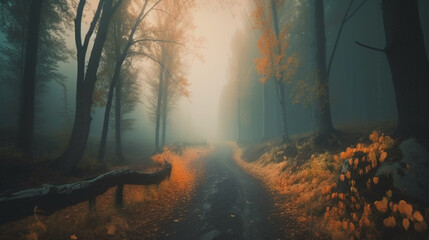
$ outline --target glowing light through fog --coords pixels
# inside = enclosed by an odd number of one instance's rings
[[[231,40],[234,33],[242,24],[241,18],[234,14],[229,9],[219,10],[210,10],[207,8],[200,8],[194,13],[195,34],[204,38],[205,42],[201,51],[204,57],[204,63],[194,59],[189,65],[189,73],[188,77],[191,83],[191,95],[190,99],[182,99],[179,104],[176,113],[182,121],[174,125],[174,131],[180,131],[180,123],[187,131],[184,136],[189,138],[194,137],[200,140],[214,140],[217,136],[218,113],[220,94],[226,81],[229,61],[231,53]]]

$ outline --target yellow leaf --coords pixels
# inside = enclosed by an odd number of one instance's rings
[[[370,226],[370,222],[368,218],[365,216],[363,216],[361,220],[364,226],[369,227]]]
[[[348,226],[348,222],[347,221],[343,221],[342,224],[342,228],[345,230],[347,230]]]
[[[77,240],[78,239],[76,235],[75,236],[74,234],[70,236],[70,239],[73,240]]]
[[[408,218],[404,218],[402,222],[402,225],[405,230],[408,230],[410,222],[409,222]]]
[[[421,213],[419,211],[415,211],[413,215],[413,217],[416,221],[421,222],[423,221],[423,217]]]
[[[380,162],[383,163],[387,157],[387,152],[382,152],[379,159]]]
[[[396,226],[396,221],[394,217],[392,216],[388,216],[390,217],[385,218],[383,221],[384,226],[388,228],[392,228]]]
[[[398,204],[393,204],[392,210],[394,214],[395,213],[398,211]]]
[[[410,219],[412,216],[413,210],[412,205],[407,203],[406,201],[402,200],[399,203],[398,208],[399,212],[404,215],[408,216]]]
[[[379,135],[378,131],[374,130],[369,136],[369,139],[373,142],[377,142],[379,139]]]
[[[349,230],[350,232],[354,232],[355,231],[355,227],[353,223],[351,221],[349,224]]]
[[[374,184],[378,184],[379,182],[379,177],[373,177],[373,182]]]
[[[383,201],[375,201],[374,204],[375,206],[378,211],[383,213],[387,212],[388,207],[387,206],[387,202]]]

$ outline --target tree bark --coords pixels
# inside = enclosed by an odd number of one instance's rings
[[[82,15],[80,15],[80,20],[76,18],[76,30],[78,31],[75,36],[78,50],[78,70],[76,96],[76,102],[75,117],[72,132],[67,146],[65,150],[57,160],[61,172],[66,173],[70,173],[75,167],[82,157],[87,143],[92,117],[91,118],[92,99],[100,60],[103,47],[105,42],[110,21],[114,13],[121,2],[121,0],[117,2],[113,6],[113,0],[104,0],[103,9],[97,32],[92,49],[86,70],[86,75],[84,71],[86,50],[87,44],[81,45],[80,36],[80,22]],[[85,1],[81,0],[79,4],[82,8],[81,3],[84,5]],[[89,39],[88,35],[85,41]]]
[[[28,34],[26,43],[27,45],[26,49],[24,69],[21,94],[22,98],[21,103],[21,109],[19,125],[18,147],[22,149],[27,154],[32,155],[32,148],[34,124],[34,113],[35,89],[37,59],[41,13],[43,1],[41,0],[33,0],[30,7],[30,14],[28,26]]]
[[[118,68],[118,63],[115,68],[114,76],[113,77],[110,84],[109,89],[107,101],[105,111],[103,124],[102,133],[99,150],[98,156],[98,160],[100,161],[104,161],[105,153],[105,148],[107,140],[107,136],[109,124],[110,115],[113,99],[113,95],[115,88],[116,84],[116,80],[119,76],[120,72],[120,68]]]
[[[166,78],[165,79],[165,83],[163,97],[163,104],[162,123],[162,133],[161,144],[161,148],[163,148],[165,144],[166,136],[167,119],[168,109],[168,93],[169,81],[169,77],[168,77]]]
[[[158,96],[156,114],[156,119],[155,138],[155,152],[160,152],[159,138],[160,124],[161,110],[162,96],[163,80],[164,76],[164,71],[161,66],[160,69],[159,81],[158,92]]]
[[[288,129],[286,115],[286,111],[285,98],[283,84],[283,79],[277,79],[277,76],[272,79],[275,81],[275,85],[278,95],[280,110],[281,121],[282,129],[282,136],[283,142],[285,142],[289,141]],[[276,4],[274,0],[271,0],[271,6],[273,22],[273,26],[276,39],[277,43],[277,53],[279,57],[281,54],[281,45],[279,37],[280,34],[278,18],[277,13]],[[284,63],[283,62],[282,60],[280,64]]]
[[[148,3],[148,0],[145,0],[144,4],[141,10],[135,23],[132,28],[128,37],[127,43],[119,56],[120,41],[118,39],[122,38],[118,35],[116,29],[118,26],[114,23],[115,48],[116,58],[114,75],[113,75],[109,89],[105,112],[104,117],[102,133],[99,150],[98,157],[98,161],[104,161],[106,141],[107,141],[107,137],[110,115],[111,108],[113,100],[113,91],[114,91],[118,81],[119,81],[121,68],[127,56],[129,48],[132,46],[133,42],[134,35],[139,25],[146,15],[143,15]],[[123,158],[121,144],[119,142],[120,155],[122,160]],[[121,136],[119,136],[119,141],[121,141]],[[118,149],[117,145],[115,149]]]
[[[397,134],[403,137],[415,137],[427,139],[429,135],[429,95],[427,92],[429,88],[429,65],[425,49],[418,8],[418,4],[417,0],[411,0],[407,1],[399,0],[383,0],[382,5],[386,44],[385,51],[391,71],[394,88],[396,96],[396,102],[398,113]]]
[[[324,141],[331,135],[334,130],[332,123],[331,114],[329,95],[329,77],[326,68],[326,39],[325,34],[324,11],[323,0],[314,0],[315,8],[315,18],[316,40],[316,62],[318,70],[316,76],[316,88],[318,92],[316,93],[317,101],[319,108],[319,123],[317,124],[317,128],[316,139],[320,142]]]
[[[122,85],[120,76],[118,76],[115,90],[115,145],[116,155],[119,161],[123,161],[124,157],[123,158],[121,139],[121,107]]]
[[[47,215],[66,207],[71,206],[84,201],[91,201],[95,204],[94,199],[105,192],[113,186],[130,184],[133,185],[147,185],[158,184],[170,176],[172,166],[167,162],[165,167],[159,171],[152,173],[145,173],[129,170],[117,170],[106,173],[93,178],[73,183],[55,186],[46,184],[38,188],[28,189],[13,193],[0,194],[0,210],[2,213],[0,216],[0,224],[9,221],[15,220],[26,216],[30,216],[34,214],[35,205],[40,210],[44,211]]]

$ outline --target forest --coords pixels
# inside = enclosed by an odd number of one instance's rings
[[[429,2],[423,0],[59,0],[0,0],[0,179],[0,239],[172,239],[177,240],[202,239],[429,239],[429,74]]]

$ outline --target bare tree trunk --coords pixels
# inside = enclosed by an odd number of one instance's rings
[[[78,13],[75,22],[75,36],[77,48],[78,70],[77,78],[76,101],[75,117],[72,131],[69,142],[65,150],[57,160],[60,170],[64,173],[70,173],[75,167],[82,157],[87,143],[92,117],[91,118],[92,99],[95,86],[96,78],[102,51],[107,35],[110,20],[117,8],[121,4],[121,0],[117,1],[113,6],[113,0],[100,0],[99,8],[97,9],[96,16],[101,13],[101,5],[103,9],[99,23],[97,34],[95,38],[85,75],[85,56],[88,45],[89,39],[97,21],[92,21],[90,30],[86,36],[84,44],[81,46],[81,27],[80,27],[83,11],[83,7],[86,1],[80,0],[78,8]],[[94,17],[94,20],[98,20],[98,17]]]
[[[316,76],[316,88],[318,92],[316,95],[320,113],[318,114],[319,118],[318,129],[316,135],[318,142],[321,142],[330,136],[334,130],[332,125],[330,105],[329,94],[329,85],[328,74],[326,68],[326,39],[325,34],[324,11],[323,0],[315,0],[315,17],[316,39],[316,56],[317,68],[318,70]]]
[[[262,140],[265,140],[267,138],[266,133],[266,95],[265,91],[266,87],[266,84],[262,84],[262,117]]]
[[[283,79],[278,79],[274,76],[275,85],[277,90],[279,102],[280,104],[280,109],[282,129],[282,134],[283,142],[289,141],[289,138],[287,126],[286,112],[285,99],[284,91],[282,81],[283,83]],[[281,54],[281,44],[279,41],[279,33],[280,35],[279,27],[279,23],[277,14],[276,5],[274,0],[271,0],[271,6],[273,22],[274,31],[277,42],[277,50],[279,57]]]
[[[156,114],[156,119],[155,138],[155,152],[160,152],[159,137],[160,123],[161,111],[162,97],[163,79],[164,71],[161,66],[160,70],[158,92],[158,96]]]
[[[169,77],[167,77],[166,79],[165,77],[165,82],[163,98],[163,104],[162,123],[162,133],[161,144],[161,148],[163,148],[165,144],[166,134],[167,121],[168,105],[168,93],[169,81]]]
[[[241,138],[240,133],[241,135],[240,126],[240,120],[241,122],[240,115],[240,103],[239,84],[237,81],[237,99],[236,104],[237,104],[236,108],[237,114],[236,112],[237,116],[237,123],[236,121],[237,125],[237,142],[240,142],[241,140]]]
[[[120,76],[118,76],[115,90],[115,145],[116,155],[119,161],[123,161],[124,157],[122,152],[121,135],[121,95],[122,85]]]
[[[123,64],[126,58],[129,49],[133,43],[133,38],[137,28],[146,15],[144,14],[148,1],[149,0],[145,0],[144,4],[135,23],[132,28],[128,37],[127,43],[120,54],[120,42],[118,39],[122,38],[118,34],[118,30],[117,32],[118,25],[116,24],[113,25],[114,29],[115,43],[115,50],[116,58],[114,75],[113,75],[109,89],[108,96],[108,100],[106,106],[103,125],[102,133],[99,150],[98,156],[98,160],[102,161],[104,160],[107,137],[110,115],[111,108],[113,100],[113,92],[120,78],[120,72]],[[121,160],[123,157],[121,146],[121,143],[119,143],[119,148],[121,153],[120,156]],[[119,136],[119,142],[121,141],[121,136]],[[118,143],[116,143],[116,147],[118,150]]]
[[[277,94],[279,99],[279,103],[281,120],[282,132],[282,138],[283,142],[288,142],[289,140],[289,135],[288,131],[286,114],[285,99],[284,89],[283,84],[282,84],[275,78],[274,78],[276,90],[277,90]]]
[[[426,139],[429,137],[429,95],[427,92],[429,88],[429,65],[425,49],[424,40],[419,15],[417,0],[404,1],[402,0],[382,0],[383,15],[386,43],[385,51],[389,64],[396,96],[396,100],[398,115],[397,134],[406,137],[420,137]]]
[[[103,124],[102,133],[99,150],[98,156],[98,160],[100,161],[104,161],[105,153],[105,148],[107,140],[107,136],[109,124],[110,114],[113,100],[113,96],[117,80],[119,76],[120,70],[120,68],[118,68],[118,63],[115,69],[114,75],[111,81],[109,88],[108,96],[105,111]]]
[[[32,148],[34,121],[35,86],[38,48],[41,12],[43,1],[41,0],[33,0],[30,7],[30,14],[28,28],[28,34],[26,43],[27,45],[25,57],[24,72],[23,74],[21,96],[22,96],[21,105],[21,110],[19,122],[19,126],[18,147],[22,149],[27,154],[32,154]]]

